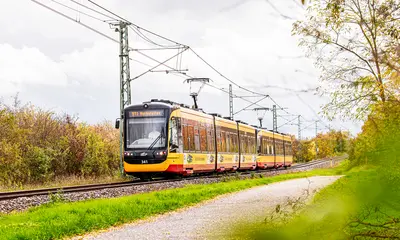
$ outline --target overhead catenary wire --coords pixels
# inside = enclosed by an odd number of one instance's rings
[[[279,128],[292,122],[298,119],[298,117],[297,117],[293,119],[288,121],[281,125],[276,128]]]
[[[101,9],[113,15],[121,20],[122,20],[139,29],[147,32],[153,35],[168,41],[174,43],[174,44],[189,47],[185,45],[177,42],[165,37],[160,35],[156,33],[141,27],[139,25],[135,24],[124,18],[103,7],[100,5],[90,0],[87,0],[91,3]]]
[[[309,128],[309,127],[314,125],[314,123],[310,123],[312,124],[308,125],[300,130],[301,131],[305,130],[305,129]]]
[[[30,0],[33,2],[45,8],[62,16],[84,27],[106,38],[114,42],[119,43],[119,41],[97,30],[81,22],[76,20],[69,16],[56,10],[55,9],[50,7],[35,0]]]
[[[72,2],[87,9],[99,14],[110,19],[115,20],[113,21],[117,21],[119,20],[115,18],[105,14],[101,12],[89,7],[89,6],[82,4],[74,0],[69,0]]]
[[[142,30],[161,38],[176,44],[177,44],[188,47],[184,45],[155,33],[141,27],[137,25],[132,23],[126,19],[112,12],[105,8],[90,0],[88,0],[88,1],[101,9],[130,24],[136,27],[138,31],[135,31],[141,38],[151,43],[156,44],[155,42],[149,39],[145,36],[141,34],[139,30]],[[247,88],[243,87],[230,79],[224,75],[209,63],[196,52],[191,48],[189,49],[201,60],[212,69],[216,72],[222,77],[230,82],[239,88],[253,94],[261,96],[265,96],[269,97],[269,95],[260,93],[258,93]],[[119,42],[118,41],[97,30],[79,22],[68,16],[57,11],[53,9],[52,10],[57,12],[59,14],[82,25],[86,26],[91,30],[115,42]],[[78,4],[87,8],[102,14],[103,16],[103,13],[102,13],[87,6],[82,4]],[[35,0],[31,0],[47,8],[51,9],[51,8],[43,4],[39,3]],[[78,2],[71,0],[72,1],[76,3]],[[136,50],[131,48],[130,50]],[[104,14],[106,16],[110,17],[109,16]],[[118,19],[112,18],[116,20]],[[271,99],[275,102],[272,98]],[[158,45],[161,46],[163,45]],[[243,99],[245,98],[240,98]]]
[[[152,57],[147,55],[147,54],[140,52],[138,52],[139,54],[144,56],[170,69],[176,71],[176,73],[174,73],[174,75],[181,74],[181,76],[183,75],[186,77],[194,78],[194,76],[181,72],[177,69],[174,68],[170,66],[165,63],[163,63]],[[219,90],[227,94],[229,94],[230,93],[226,90],[222,88],[219,88],[208,83],[205,83],[205,85]],[[240,96],[233,94],[233,97],[242,99],[242,100],[247,102],[253,104],[254,102]],[[253,105],[255,105],[261,107],[265,107],[257,103]],[[267,98],[266,97],[265,95],[263,99]]]
[[[133,26],[129,25],[128,27],[138,35],[139,37],[147,42],[160,47],[160,49],[164,49],[163,48],[167,49],[171,49],[176,48],[182,45],[167,45],[167,46],[159,44],[148,38],[147,36],[140,32],[141,31]]]
[[[142,52],[138,52],[139,54],[152,60],[156,62],[160,65],[162,65],[172,70],[176,71],[174,74],[174,75],[181,74],[181,76],[184,75],[185,77],[194,78],[194,76],[192,76],[183,72],[180,71],[180,70],[170,66],[164,62],[159,61],[156,59]],[[233,94],[233,97],[242,99],[242,100],[252,104],[261,107],[265,107],[257,103],[253,104],[254,102],[240,96]],[[207,83],[204,84],[206,85],[219,90],[227,94],[229,94],[229,92],[222,88],[219,88]],[[264,96],[264,97],[262,100],[266,98],[268,96]]]
[[[159,64],[142,73],[131,79],[132,80],[134,80],[144,75],[149,72],[150,72],[156,68],[162,65],[164,65],[164,64],[177,56],[187,50],[188,49],[183,50],[185,51],[179,52],[176,54],[170,57],[162,62],[158,63]],[[177,71],[179,71],[178,69]]]
[[[225,79],[240,89],[241,89],[253,94],[263,96],[268,96],[270,95],[260,93],[250,90],[247,88],[241,86],[232,80],[227,77],[219,71],[208,62],[195,51],[191,48],[189,49],[202,61],[213,70],[223,78]]]
[[[174,71],[174,75],[178,75],[184,77],[188,77],[189,75],[178,67],[181,63],[178,58],[182,57],[182,53],[189,49],[203,62],[221,77],[242,90],[255,95],[256,96],[243,96],[233,95],[235,97],[258,106],[263,106],[258,103],[268,97],[276,106],[280,108],[286,113],[291,114],[282,108],[270,95],[254,91],[241,85],[229,78],[208,62],[192,48],[165,37],[141,27],[118,15],[94,2],[90,0],[87,0],[102,11],[99,11],[88,6],[80,3],[74,0],[69,0],[72,2],[102,16],[107,18],[107,20],[101,19],[80,10],[74,9],[54,0],[50,0],[52,1],[81,14],[92,18],[96,20],[109,23],[109,21],[125,21],[131,29],[142,39],[149,43],[161,47],[159,48],[148,48],[138,49],[130,48],[130,51],[135,51],[145,56],[141,51],[159,50],[170,49],[178,49],[178,53],[163,62],[165,63],[177,56],[177,61],[176,68],[171,68],[167,65],[158,63],[155,67],[153,66],[147,71],[138,76],[141,76],[149,72],[153,72],[154,69],[162,65],[167,66]],[[41,3],[36,0],[31,0],[34,2],[70,20],[75,22],[100,35],[119,44],[119,41],[99,31],[94,28],[75,19],[46,5]],[[147,36],[142,32],[145,32],[174,44],[169,46],[160,44]],[[246,99],[246,97],[263,97],[261,100],[253,101]],[[138,62],[149,67],[151,66],[135,59],[129,58],[134,61]],[[213,87],[228,94],[230,93],[217,87]],[[327,125],[321,120],[317,114],[316,115],[325,126]],[[286,120],[288,120],[284,116],[278,116]],[[155,60],[153,57],[149,59]],[[212,84],[206,84],[209,86]],[[167,74],[168,70],[166,70]],[[138,78],[136,77],[132,79]]]
[[[53,2],[57,4],[73,11],[78,12],[78,13],[86,16],[99,21],[103,22],[107,22],[109,20],[104,20],[96,17],[85,12],[81,11],[77,9],[75,9],[64,4],[55,0],[50,0]],[[80,22],[80,20],[77,20],[77,22]]]
[[[266,98],[268,97],[266,96],[254,102],[240,110],[234,113],[233,115],[235,115],[243,111],[248,109],[250,107],[254,105],[255,105],[260,102]]]

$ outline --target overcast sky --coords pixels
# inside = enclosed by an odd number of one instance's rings
[[[271,96],[289,112],[296,115],[300,114],[309,120],[316,119],[321,105],[330,98],[317,96],[313,92],[299,93],[283,89],[302,90],[316,88],[318,84],[318,72],[313,65],[313,60],[304,58],[303,50],[297,46],[298,40],[291,35],[292,23],[304,16],[304,10],[297,0],[221,0],[217,1],[177,0],[150,0],[144,1],[98,0],[97,3],[128,19],[132,22],[150,30],[191,47],[213,66],[226,76],[242,86]],[[29,0],[0,1],[0,78],[0,96],[6,101],[19,92],[22,101],[31,103],[46,109],[78,115],[81,121],[95,123],[105,119],[112,120],[118,117],[119,107],[119,45]],[[157,72],[147,74],[132,81],[132,103],[138,103],[155,98],[169,99],[177,102],[192,103],[189,93],[189,85],[183,83],[184,79],[175,75]],[[71,0],[56,0],[74,9],[66,8],[51,0],[37,0],[118,40],[118,33],[111,29],[108,24],[80,14],[76,10],[88,13],[101,19],[107,18],[82,7],[78,7]],[[187,70],[191,76],[211,78],[214,86],[228,88],[229,82],[216,73],[195,56],[192,52],[188,51],[181,57],[181,64],[177,64],[176,58],[167,63],[172,66]],[[199,96],[199,105],[207,112],[218,112],[227,117],[229,111],[227,94],[209,87],[204,87]],[[130,65],[132,78],[142,73],[155,63],[133,51],[129,57],[142,63],[131,61]],[[334,121],[330,123],[323,119],[325,123],[337,129],[345,127],[356,133],[360,130],[360,123]],[[130,30],[130,47],[135,48],[154,47]],[[256,125],[258,114],[254,111],[242,111],[234,117]],[[161,61],[177,53],[177,50],[143,52]],[[310,122],[304,122],[302,127],[311,126],[303,132],[303,136],[311,136],[315,134],[315,125]],[[288,125],[280,127],[279,131],[297,134],[297,126]],[[236,98],[234,104],[235,113],[249,104]],[[266,112],[263,125],[272,128],[272,113]],[[235,95],[250,95],[235,86],[233,90]],[[155,43],[168,44],[163,40],[147,35]],[[268,99],[260,102],[262,106],[271,107],[273,103]],[[93,8],[97,7],[85,0],[75,0]],[[287,121],[282,118],[278,118],[278,127]],[[199,85],[192,85],[193,90],[198,89]],[[284,116],[288,121],[295,117]],[[321,131],[327,131],[320,123]],[[158,70],[166,70],[166,67],[159,67]]]

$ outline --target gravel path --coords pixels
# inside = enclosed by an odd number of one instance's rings
[[[232,194],[209,201],[204,204],[181,211],[166,214],[147,220],[110,229],[105,232],[94,235],[87,235],[83,239],[209,239],[224,238],[224,230],[228,229],[233,223],[241,220],[248,221],[262,221],[277,204],[285,204],[290,199],[304,197],[303,202],[318,190],[332,183],[337,180],[340,176],[321,176],[315,177],[291,180],[258,187]]]

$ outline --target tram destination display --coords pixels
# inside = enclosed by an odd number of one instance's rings
[[[164,115],[164,110],[145,110],[143,111],[131,111],[129,112],[129,116],[130,118],[145,117],[163,117]]]

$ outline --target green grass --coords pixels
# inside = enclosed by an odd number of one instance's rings
[[[267,220],[263,222],[243,223],[239,223],[233,227],[235,230],[231,236],[236,237],[252,239],[369,239],[396,237],[396,239],[400,237],[400,210],[399,171],[393,171],[385,165],[385,168],[374,166],[360,166],[352,169],[348,171],[344,171],[346,175],[331,185],[323,189],[315,195],[311,203],[298,212],[273,222]],[[248,227],[250,223],[252,227],[251,231],[241,231],[244,227]],[[386,225],[381,225],[385,223],[390,223]],[[268,220],[270,216],[266,216]]]
[[[280,175],[276,176],[243,180],[233,180],[225,182],[203,185],[189,185],[182,188],[165,190],[111,199],[101,199],[70,203],[54,203],[31,209],[26,212],[9,214],[0,216],[0,239],[54,239],[83,234],[95,230],[102,229],[121,224],[134,221],[199,203],[205,200],[211,199],[219,195],[225,194],[238,191],[252,187],[290,179],[307,177],[319,175],[331,175],[340,173],[341,168],[337,169],[321,169],[298,173]]]

